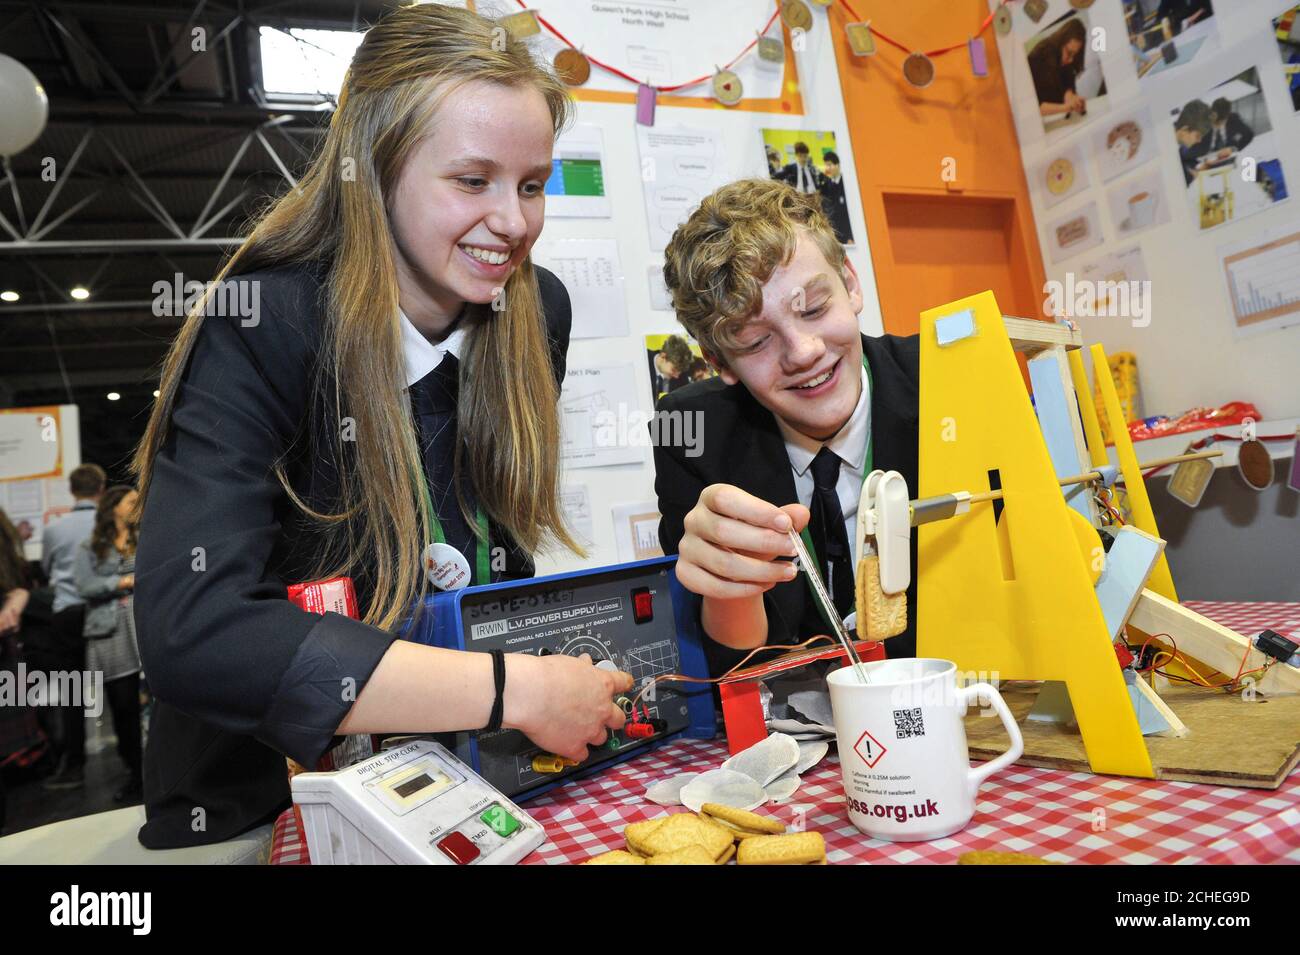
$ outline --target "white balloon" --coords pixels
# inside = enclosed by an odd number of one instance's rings
[[[46,125],[48,114],[48,98],[37,77],[19,61],[7,55],[0,54],[0,156],[12,156],[25,149],[37,140]]]

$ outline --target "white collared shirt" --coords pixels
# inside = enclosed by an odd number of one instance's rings
[[[443,341],[436,343],[429,341],[414,325],[405,314],[399,310],[402,327],[402,339],[406,371],[405,385],[408,389],[438,367],[448,353],[460,358],[466,335],[466,327],[461,323]]]
[[[842,460],[836,489],[845,523],[848,542],[852,548],[855,537],[857,511],[862,487],[866,474],[864,467],[868,440],[870,435],[870,382],[864,366],[861,370],[862,387],[859,400],[848,422],[826,445]],[[782,434],[793,474],[798,502],[810,507],[815,484],[811,469],[812,461],[823,446],[822,442],[796,431],[777,416],[777,422]]]

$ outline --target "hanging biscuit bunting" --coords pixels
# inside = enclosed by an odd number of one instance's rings
[[[564,83],[570,86],[580,86],[586,83],[590,76],[591,69],[590,64],[586,57],[579,51],[570,47],[559,51],[554,58],[554,66],[557,73]]]
[[[1010,9],[1004,5],[999,7],[994,16],[994,24],[995,28],[1000,35],[1006,35],[1011,31],[1013,23]]]
[[[1026,0],[1024,10],[1027,16],[1035,23],[1039,22],[1047,11],[1048,7],[1048,0]]]
[[[743,87],[739,76],[733,71],[726,69],[720,69],[714,75],[712,81],[712,88],[713,94],[718,101],[728,106],[732,106],[739,102],[743,95]]]
[[[801,0],[782,0],[780,7],[781,17],[787,27],[792,30],[797,29],[807,31],[812,25],[812,15],[807,5]]]
[[[760,61],[768,64],[779,65],[784,63],[785,56],[784,45],[781,39],[775,37],[761,36],[757,42],[757,53]]]
[[[523,39],[538,34],[540,30],[535,11],[529,10],[525,10],[502,17],[498,22],[507,30],[514,39]]]
[[[823,9],[829,7],[835,0],[812,0],[813,4],[818,7]]]
[[[859,23],[851,23],[846,26],[846,33],[854,56],[867,56],[874,55],[876,51],[875,40],[870,27],[870,21]]]
[[[1087,9],[1093,5],[1094,0],[1070,0],[1070,5],[1076,9]]]
[[[988,77],[987,53],[982,37],[973,37],[968,40],[968,49],[973,75],[980,78]]]
[[[903,75],[913,87],[920,89],[928,87],[934,79],[935,72],[933,61],[924,53],[918,51],[910,54],[903,63]]]

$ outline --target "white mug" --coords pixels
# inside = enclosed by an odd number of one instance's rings
[[[996,688],[984,682],[961,688],[956,685],[956,663],[942,659],[902,658],[861,664],[867,682],[863,682],[852,665],[829,673],[828,681],[849,818],[866,835],[893,842],[926,841],[947,836],[964,829],[974,815],[976,791],[986,779],[1015,761],[1023,753],[1023,740],[1017,724]],[[970,702],[983,697],[993,705],[1012,741],[1007,751],[974,770],[970,765],[963,717]]]

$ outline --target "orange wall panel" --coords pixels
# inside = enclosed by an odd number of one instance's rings
[[[929,87],[919,90],[906,83],[901,68],[905,54],[878,38],[876,55],[854,57],[843,29],[849,18],[841,3],[831,7],[831,25],[872,258],[886,332],[909,335],[918,329],[919,311],[992,288],[1004,313],[1039,318],[1045,276],[1002,69],[992,28],[984,36],[990,75],[974,77],[965,48],[934,58],[936,77]],[[977,30],[989,10],[984,0],[855,0],[857,14],[902,43],[927,50],[962,42]],[[954,182],[944,181],[945,164],[956,173]]]

